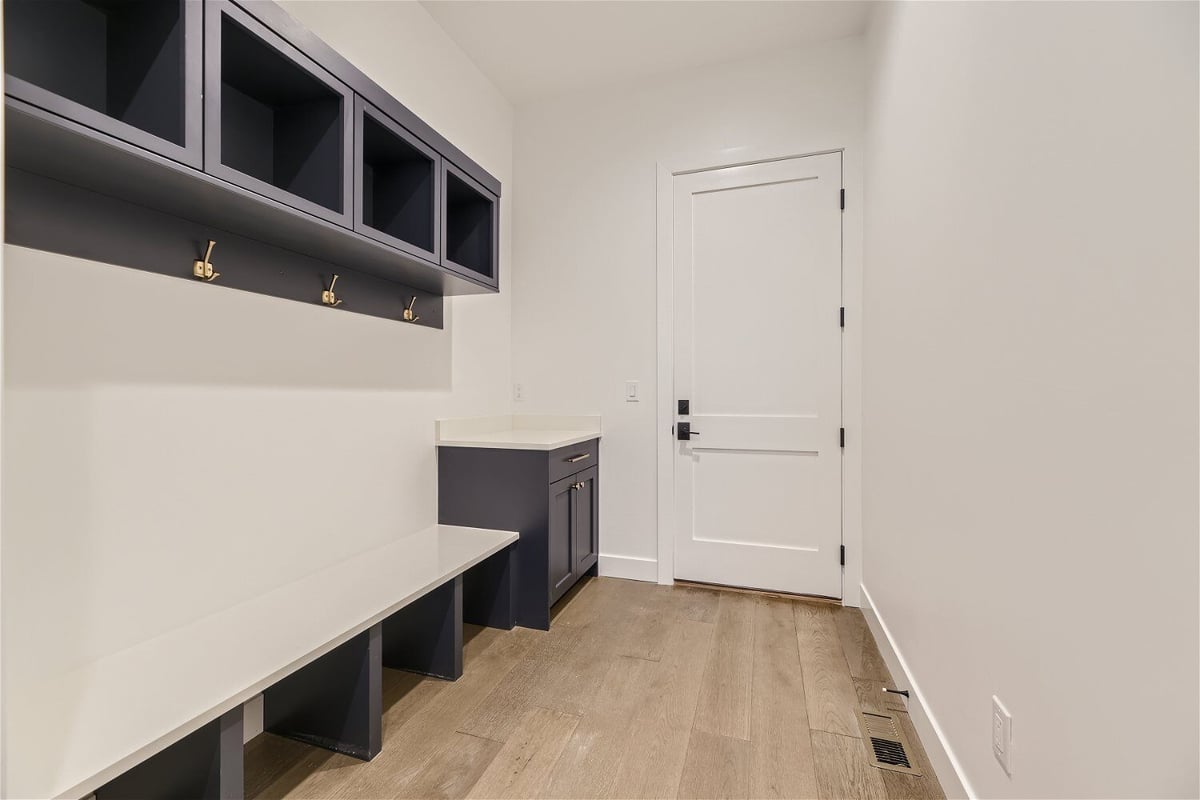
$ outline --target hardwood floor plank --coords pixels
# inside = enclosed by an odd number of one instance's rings
[[[548,798],[605,798],[615,778],[613,766],[620,758],[636,711],[645,700],[652,687],[653,674],[662,668],[658,663],[631,657],[618,657],[612,664],[604,680],[596,691],[592,705],[584,714],[555,766],[544,795]]]
[[[859,738],[861,734],[855,713],[858,705],[858,699],[841,645],[831,606],[797,602],[793,605],[810,729]]]
[[[609,796],[617,798],[674,798],[678,790],[692,728],[707,656],[712,644],[714,625],[683,619],[673,629],[658,670],[654,672],[646,702],[640,706],[635,716],[619,761],[614,768],[614,777]]]
[[[613,664],[619,657],[613,646],[615,631],[620,625],[618,615],[619,599],[614,597],[607,602],[596,603],[591,614],[572,623],[569,639],[570,643],[563,651],[562,658],[556,661],[546,674],[545,680],[533,687],[529,697],[532,704],[580,716],[596,704],[596,687],[601,685]]]
[[[500,742],[506,742],[524,712],[533,705],[532,698],[542,692],[542,687],[553,680],[557,667],[577,643],[579,636],[577,630],[565,626],[541,635],[538,641],[514,667],[505,680],[479,701],[461,721],[458,731]]]
[[[903,698],[897,695],[883,692],[883,687],[890,685],[882,681],[856,678],[853,681],[858,699],[859,710],[877,713],[889,714],[897,711],[905,712],[906,708]]]
[[[447,685],[445,681],[433,680],[417,674],[388,669],[383,669],[383,690],[382,694],[383,726],[382,731],[385,738],[404,724]]]
[[[890,685],[892,679],[868,625],[860,609],[848,607],[834,607],[833,612],[844,654],[852,677],[881,681]]]
[[[300,800],[320,800],[324,798],[335,797],[356,773],[356,767],[364,763],[352,757],[305,745],[300,745],[309,751],[274,781],[257,792],[254,796],[260,800],[274,800],[278,798],[294,798]]]
[[[436,751],[410,779],[398,786],[390,796],[398,798],[454,800],[465,797],[468,791],[476,784],[502,748],[501,743],[456,732],[444,737],[443,743]]]
[[[675,619],[675,609],[670,601],[672,587],[644,583],[635,590],[627,590],[628,597],[623,602],[617,625],[617,639],[616,654],[654,661],[661,661],[668,632]]]
[[[369,763],[356,762],[361,766],[336,791],[332,791],[325,797],[364,798],[389,797],[417,776],[426,767],[426,762],[436,758],[474,707],[504,681],[514,667],[544,635],[540,632],[517,628],[494,642],[475,659],[473,669],[454,682],[440,681],[442,688],[404,722],[390,733],[382,751]]]
[[[754,618],[753,673],[750,744],[750,796],[756,798],[808,798],[817,796],[817,785],[793,609],[791,601],[763,598],[756,604]]]
[[[750,743],[744,740],[712,734],[695,728],[691,736],[677,798],[704,800],[745,800],[752,796],[750,790]]]
[[[547,783],[553,768],[578,724],[579,717],[548,709],[534,707],[526,711],[518,725],[479,779],[466,795],[470,798],[514,798],[518,800],[539,796]]]
[[[671,597],[676,610],[676,617],[710,623],[716,623],[720,596],[719,591],[693,586],[676,584],[672,588]]]
[[[308,774],[322,768],[335,754],[329,751],[318,749],[293,740],[263,732],[246,744],[244,755],[244,789],[247,800],[265,800],[283,797]],[[291,783],[285,778],[290,774],[292,778]]]
[[[846,800],[851,797],[857,800],[886,800],[887,796],[882,777],[884,771],[870,765],[863,740],[819,731],[812,731],[812,742],[819,794],[821,800]]]
[[[723,593],[720,597],[714,637],[701,687],[695,723],[697,729],[711,733],[746,740],[750,739],[750,713],[753,664],[748,655],[752,653],[754,637],[754,620],[757,598],[749,594]]]

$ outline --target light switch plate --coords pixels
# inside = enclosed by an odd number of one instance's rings
[[[522,384],[516,382],[513,386],[513,399],[516,403],[522,401],[524,396]]]
[[[992,730],[992,747],[994,756],[1008,775],[1012,776],[1012,716],[997,697],[993,695],[991,724]]]
[[[625,398],[627,402],[639,402],[640,387],[638,381],[626,381],[625,388]]]

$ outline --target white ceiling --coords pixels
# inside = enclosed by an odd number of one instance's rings
[[[813,1],[767,0],[422,0],[422,5],[514,105],[586,87],[600,86],[712,63],[742,59],[764,52],[855,35],[864,30],[871,3],[852,0]]]

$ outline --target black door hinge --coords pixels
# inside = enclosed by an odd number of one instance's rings
[[[844,545],[840,545],[840,565],[845,567],[846,561],[846,550]]]
[[[840,209],[844,211],[845,207],[845,189],[840,189]]]
[[[844,448],[846,441],[845,429],[843,426],[840,430],[839,435],[840,447]]]
[[[845,307],[840,307],[839,319],[840,327],[843,328],[845,327]]]

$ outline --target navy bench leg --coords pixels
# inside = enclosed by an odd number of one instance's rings
[[[310,664],[284,678],[264,692],[264,727],[266,731],[369,761],[380,752],[382,745],[382,633],[380,624],[376,624]]]
[[[508,630],[516,625],[517,583],[515,572],[517,568],[516,545],[512,544],[464,573],[464,619],[467,623]]]
[[[243,708],[238,706],[129,770],[95,791],[96,800],[137,800],[141,798],[201,798],[205,800],[240,800],[244,795],[243,760]]]
[[[386,667],[410,671],[455,681],[463,674],[463,584],[461,575],[435,588],[383,621],[383,663]]]

